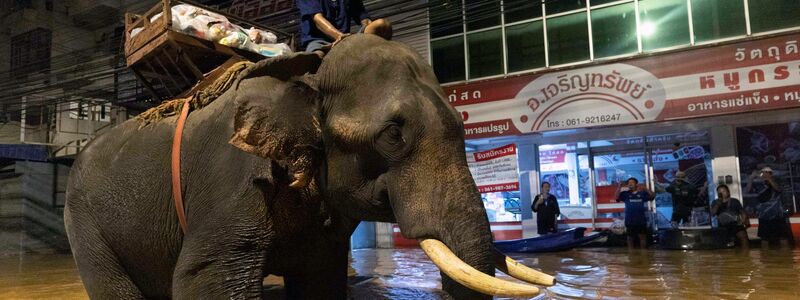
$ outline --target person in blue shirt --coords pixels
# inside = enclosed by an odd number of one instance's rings
[[[638,237],[640,248],[646,248],[647,244],[647,226],[646,213],[647,209],[646,202],[651,201],[655,198],[655,193],[650,190],[640,188],[637,178],[631,178],[626,181],[627,185],[621,184],[617,192],[616,202],[625,202],[625,224],[628,235],[628,246],[633,247],[635,241],[634,238]]]
[[[350,33],[351,20],[361,24],[360,32],[378,35],[388,40],[392,37],[392,31],[390,23],[383,19],[372,21],[361,0],[298,0],[296,4],[300,12],[300,47],[307,52],[321,51],[325,47],[334,45]],[[322,51],[317,54],[322,55]]]

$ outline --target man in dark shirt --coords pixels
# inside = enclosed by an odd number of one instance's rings
[[[389,40],[392,34],[390,24],[385,19],[371,20],[361,0],[297,0],[297,6],[300,12],[300,47],[308,52],[313,52],[329,45],[335,44],[350,33],[351,20],[362,25],[360,32],[375,34]]]
[[[628,235],[628,243],[629,247],[633,247],[634,241],[634,237],[638,237],[641,248],[646,248],[647,244],[647,236],[646,238],[647,228],[646,213],[647,209],[646,202],[655,199],[655,194],[650,190],[644,190],[639,187],[637,178],[629,178],[625,187],[621,184],[617,192],[616,202],[625,202],[625,224]]]
[[[531,205],[532,211],[537,213],[537,232],[541,235],[557,232],[557,218],[560,214],[559,206],[556,197],[550,194],[550,184],[546,181],[542,183],[541,189],[541,193],[534,198],[532,206]]]
[[[692,211],[692,207],[697,197],[697,190],[694,185],[693,185],[686,180],[686,174],[680,170],[676,173],[675,180],[665,190],[671,194],[673,203],[673,212],[671,220],[673,227],[678,227],[682,221],[685,226],[685,224],[689,223]]]

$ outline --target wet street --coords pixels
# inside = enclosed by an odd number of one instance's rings
[[[698,251],[630,250],[623,248],[594,248],[533,255],[511,255],[525,264],[555,275],[559,283],[545,290],[542,299],[717,299],[800,299],[800,249],[769,249]],[[352,252],[351,288],[350,293],[353,299],[437,299],[439,294],[439,271],[419,249],[379,250],[356,250]],[[0,299],[87,299],[70,256],[66,255],[25,255],[0,257]],[[267,279],[266,290],[280,291],[279,280]],[[498,272],[499,277],[509,278]]]

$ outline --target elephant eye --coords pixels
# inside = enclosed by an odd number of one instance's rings
[[[396,161],[401,160],[407,150],[406,139],[403,135],[403,129],[398,123],[392,123],[384,127],[377,139],[375,144],[377,151],[390,161]]]
[[[392,145],[396,145],[404,143],[405,139],[403,137],[401,127],[395,124],[391,124],[384,129],[382,133],[382,140],[386,143]]]

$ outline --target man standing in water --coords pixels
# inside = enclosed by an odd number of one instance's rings
[[[672,227],[676,228],[682,223],[685,227],[689,222],[692,211],[692,207],[697,196],[697,190],[692,184],[687,181],[685,172],[680,171],[676,172],[674,181],[665,190],[670,193],[672,197],[673,207],[673,211],[671,219]]]
[[[771,245],[779,245],[780,239],[785,237],[789,240],[791,235],[787,234],[788,232],[787,226],[781,199],[781,188],[770,167],[763,167],[760,172],[753,172],[749,178],[745,190],[751,193],[757,193],[759,203],[757,207],[759,217],[758,235],[762,240],[766,241]],[[759,174],[763,181],[759,190],[754,184],[754,180]]]
[[[559,205],[555,196],[550,194],[550,183],[546,181],[542,183],[541,190],[541,194],[537,195],[534,200],[534,204],[532,206],[532,211],[537,213],[537,231],[539,235],[542,235],[557,232],[557,218],[560,213]]]
[[[646,202],[653,200],[656,194],[650,190],[641,189],[636,178],[631,177],[627,181],[627,186],[621,184],[617,191],[616,202],[625,202],[625,225],[628,235],[627,239],[629,248],[633,248],[635,237],[638,238],[640,247],[643,249],[647,247],[647,226],[646,213],[647,209]]]
[[[717,188],[718,199],[713,201],[711,208],[711,213],[717,216],[719,227],[724,228],[738,239],[740,245],[744,248],[749,248],[749,241],[746,230],[749,226],[749,220],[740,201],[735,198],[731,198],[728,186],[724,184],[720,184]]]

